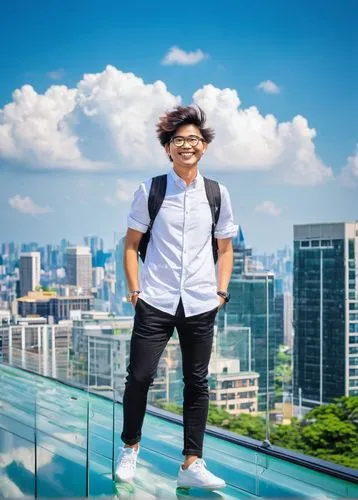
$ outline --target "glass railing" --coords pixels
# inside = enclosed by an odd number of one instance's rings
[[[277,319],[279,305],[275,297],[273,273],[264,272],[247,272],[231,280],[230,289],[233,299],[217,316],[212,355],[209,368],[210,403],[209,407],[208,424],[243,437],[253,438],[267,448],[276,446],[301,453],[311,457],[313,461],[321,459],[356,470],[358,465],[356,444],[358,440],[358,396],[352,396],[309,409],[310,402],[306,401],[294,380],[295,372],[292,351],[292,342],[287,346]],[[121,403],[129,358],[130,329],[113,330],[113,335],[79,334],[68,344],[62,340],[61,347],[51,348],[55,339],[44,339],[36,344],[36,334],[31,344],[23,349],[12,347],[5,341],[7,327],[3,326],[3,345],[2,354],[4,363],[50,377],[83,389],[88,392],[103,395]],[[182,414],[182,395],[183,389],[180,344],[175,332],[159,362],[158,375],[148,394],[149,405],[178,415]],[[11,345],[26,345],[25,339],[13,338]],[[350,360],[358,359],[351,356]]]
[[[110,497],[113,492],[113,462],[120,444],[120,434],[122,422],[122,408],[119,402],[4,364],[0,364],[0,497],[9,498],[33,497],[37,498]],[[265,450],[255,441],[243,443],[236,441],[231,433],[216,435],[210,428],[205,440],[209,467],[227,481],[227,487],[222,494],[211,494],[210,498],[241,499],[252,499],[260,497],[308,498],[315,499],[355,498],[358,494],[358,486],[354,484],[354,476],[342,478],[345,471],[341,469],[341,478],[304,467],[294,462],[293,457],[285,460]],[[182,428],[178,423],[150,413],[146,416],[135,488],[135,498],[178,498],[175,485],[180,458]],[[126,492],[120,491],[119,496]]]

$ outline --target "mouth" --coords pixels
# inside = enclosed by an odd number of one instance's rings
[[[190,159],[193,155],[194,157],[194,153],[192,152],[182,152],[184,153],[179,153],[180,156],[184,159]]]

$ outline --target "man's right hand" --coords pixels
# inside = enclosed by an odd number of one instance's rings
[[[131,298],[131,302],[134,308],[135,308],[139,297],[139,294],[134,294]]]

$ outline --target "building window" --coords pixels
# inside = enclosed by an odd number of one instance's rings
[[[311,245],[308,244],[311,242],[307,241],[301,241],[301,248],[307,248]]]
[[[235,405],[229,405],[229,409],[232,410],[234,410],[235,409]]]
[[[234,381],[223,381],[222,384],[222,389],[224,389],[233,388],[234,386]]]
[[[358,336],[356,335],[352,335],[354,336],[349,336],[349,344],[358,344]]]
[[[321,240],[321,246],[323,247],[327,247],[331,246],[331,240]]]
[[[311,243],[311,247],[319,247],[320,245],[320,240],[312,240]]]
[[[230,400],[235,399],[235,393],[229,393],[228,396],[228,398],[226,399]]]
[[[220,398],[223,402],[223,400],[227,400],[227,395],[225,392],[223,395],[222,393]]]

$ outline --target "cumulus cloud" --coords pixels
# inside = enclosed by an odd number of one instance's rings
[[[45,75],[54,80],[58,80],[64,77],[65,75],[65,70],[61,68],[59,69],[58,69],[48,72],[47,75]]]
[[[47,213],[52,211],[51,207],[42,207],[38,205],[29,197],[21,197],[21,195],[16,195],[9,199],[9,203],[11,207],[17,210],[22,213],[32,215],[38,215]]]
[[[265,200],[256,206],[255,211],[258,212],[266,214],[272,216],[278,216],[281,212],[282,210],[278,207],[276,205],[273,201]]]
[[[114,195],[109,195],[105,196],[104,200],[107,204],[112,205],[116,205],[121,202],[131,202],[133,199],[134,193],[137,189],[139,187],[140,181],[127,180],[123,179],[117,179],[116,186],[116,191]]]
[[[163,59],[162,62],[163,65],[195,65],[208,58],[208,54],[204,53],[200,48],[195,51],[187,52],[183,50],[178,47],[174,46],[168,52]]]
[[[167,158],[155,135],[155,127],[160,115],[181,103],[181,97],[171,94],[162,81],[147,83],[132,73],[125,73],[112,66],[108,66],[103,72],[85,75],[75,88],[70,89],[62,85],[53,85],[43,94],[38,94],[29,84],[13,92],[13,101],[0,110],[0,158],[34,168],[63,168],[79,170],[96,170],[111,169],[115,171],[144,170],[160,166],[168,167]],[[319,185],[332,177],[332,170],[322,162],[316,153],[314,141],[316,133],[303,116],[297,115],[291,121],[279,123],[273,114],[262,115],[256,107],[243,108],[236,89],[220,89],[208,84],[196,91],[193,96],[193,102],[201,106],[206,111],[209,125],[215,128],[216,136],[203,161],[208,170],[214,170],[218,168],[222,171],[258,170],[271,172],[273,180],[298,185]]]
[[[344,185],[348,187],[354,187],[358,185],[358,145],[357,143],[356,151],[354,155],[348,157],[346,164],[341,173],[341,180]]]
[[[271,80],[267,80],[259,83],[256,87],[257,90],[261,90],[269,94],[279,94],[281,90],[279,86],[272,81]]]
[[[208,150],[207,161],[213,166],[222,166],[227,170],[263,170],[272,171],[275,177],[289,184],[308,185],[316,185],[326,182],[332,175],[332,170],[323,163],[316,154],[314,142],[316,131],[308,126],[307,120],[302,116],[298,115],[290,122],[279,123],[274,115],[270,114],[263,116],[255,106],[244,109],[240,109],[241,102],[235,89],[219,89],[211,85],[206,85],[195,93],[193,97],[194,102],[199,105],[206,111],[209,123],[215,127],[216,138]]]

